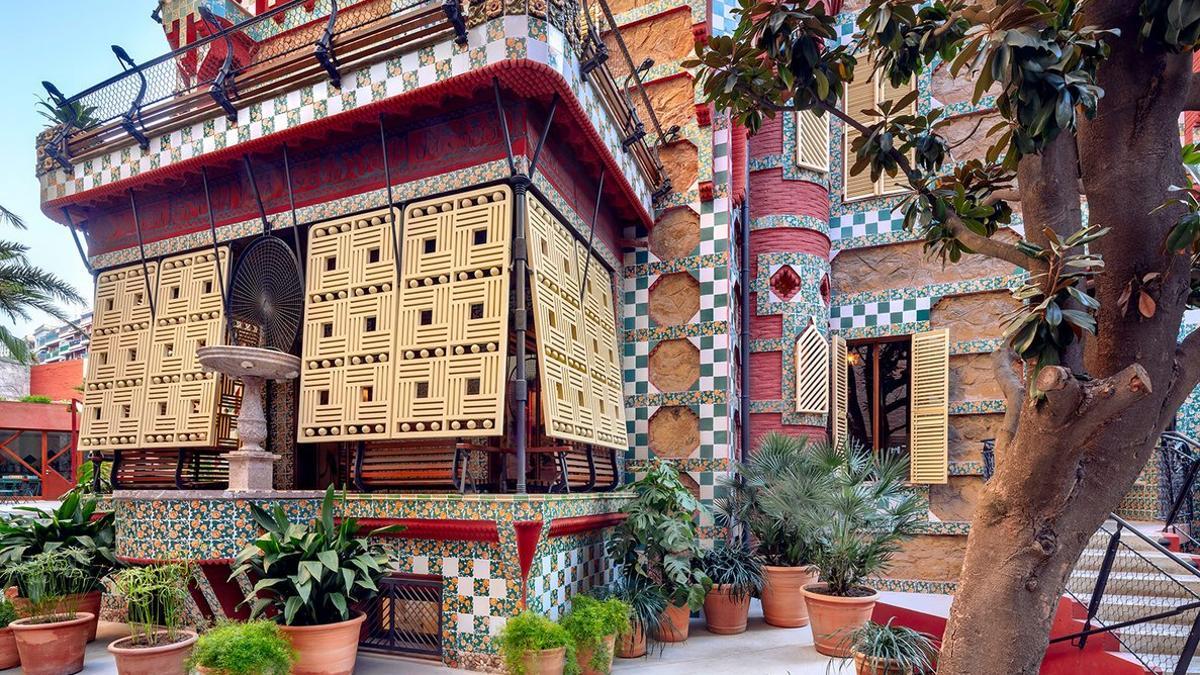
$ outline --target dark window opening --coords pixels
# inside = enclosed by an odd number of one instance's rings
[[[479,395],[481,388],[481,382],[479,378],[471,378],[466,381],[466,391],[467,395]]]
[[[329,390],[320,390],[318,393],[318,405],[329,405],[330,399],[330,394]]]
[[[433,322],[433,314],[432,310],[420,310],[419,321],[420,325],[431,325]]]
[[[437,243],[435,238],[426,238],[423,243],[424,253],[429,254],[436,252]]]
[[[336,270],[337,264],[336,256],[328,256],[325,260],[325,271],[332,271]]]
[[[172,300],[178,299],[180,296],[180,286],[172,286],[169,293]]]
[[[379,263],[381,255],[379,248],[375,247],[368,250],[368,263]]]
[[[478,229],[473,232],[473,244],[477,246],[482,245],[487,243],[487,229]]]
[[[329,338],[333,336],[333,322],[327,322],[322,324],[322,337]]]
[[[208,294],[213,291],[213,285],[212,281],[205,281],[203,285],[203,293]]]
[[[911,350],[909,336],[903,338],[855,342],[848,345],[847,360],[847,382],[848,392],[847,419],[849,436],[875,452],[892,449],[907,453],[909,444],[910,356]]]
[[[167,414],[167,410],[168,406],[166,402],[158,402],[158,415],[165,417]]]
[[[373,386],[362,386],[360,393],[360,402],[371,402],[373,399]]]
[[[377,329],[377,318],[373,316],[369,316],[364,318],[364,332],[375,332]]]
[[[484,318],[484,307],[483,303],[473,303],[470,307],[470,320],[478,320]]]
[[[422,399],[427,398],[429,394],[429,382],[417,382],[416,385],[415,394],[415,398]]]

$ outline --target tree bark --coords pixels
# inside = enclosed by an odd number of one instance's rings
[[[1106,93],[1094,120],[1081,122],[1077,137],[1081,172],[1092,222],[1113,229],[1092,247],[1105,258],[1106,270],[1096,280],[1095,294],[1103,305],[1098,317],[1098,336],[1089,343],[1082,362],[1092,380],[1083,380],[1066,368],[1045,368],[1037,384],[1047,393],[1043,402],[1028,398],[1022,406],[1016,433],[977,505],[960,580],[943,643],[938,672],[959,675],[1037,674],[1048,644],[1050,624],[1070,574],[1087,541],[1136,480],[1159,436],[1200,376],[1190,348],[1175,348],[1186,300],[1186,259],[1163,253],[1165,234],[1181,213],[1177,208],[1150,212],[1164,202],[1170,184],[1183,184],[1177,124],[1191,77],[1191,55],[1142,54],[1138,45],[1138,4],[1120,0],[1099,0],[1087,5],[1085,24],[1121,28],[1110,59],[1101,66],[1099,80]],[[1118,300],[1128,280],[1153,272],[1164,275],[1154,317],[1142,318],[1135,307],[1121,312]],[[1039,206],[1054,214],[1054,200],[1075,199],[1061,192]],[[1022,180],[1023,206],[1032,186]]]

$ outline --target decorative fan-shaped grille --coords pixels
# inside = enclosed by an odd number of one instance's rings
[[[287,352],[291,350],[299,331],[304,305],[304,290],[299,263],[291,247],[276,237],[266,235],[255,240],[239,257],[230,282],[229,311],[235,324],[243,324],[253,328],[249,333],[258,335],[258,344],[253,345]],[[235,330],[234,342],[241,342],[245,331]]]

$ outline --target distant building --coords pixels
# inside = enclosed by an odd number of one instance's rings
[[[57,326],[43,325],[36,329],[28,339],[35,362],[43,364],[84,358],[87,353],[91,332],[93,313],[88,311],[75,320],[74,325],[64,324]]]

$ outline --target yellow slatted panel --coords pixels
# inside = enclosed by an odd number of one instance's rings
[[[93,328],[84,388],[84,409],[79,448],[86,450],[110,450],[122,447],[136,447],[140,442],[146,385],[147,365],[151,342],[151,327],[150,298],[142,265],[136,264],[103,272],[98,275],[95,290]],[[157,263],[148,263],[149,287],[154,290],[156,283]]]
[[[307,261],[305,317],[302,341],[302,368],[299,399],[298,436],[301,441],[347,441],[391,438],[394,393],[393,354],[397,315],[396,268],[390,212],[384,210],[320,223],[311,227]]]
[[[623,449],[628,445],[622,389],[622,373],[619,359],[612,280],[597,258],[586,264],[588,251],[543,203],[531,196],[529,200],[529,236],[531,283],[543,404],[547,434],[553,437]],[[586,284],[582,278],[587,267]]]
[[[831,442],[835,447],[839,447],[848,440],[848,426],[847,422],[848,408],[848,353],[846,340],[839,336],[831,336],[831,359],[832,404],[831,425]]]
[[[814,324],[809,326],[797,340],[795,351],[796,401],[796,413],[823,414],[828,413],[830,381],[829,369],[830,365],[829,345]]]
[[[157,276],[156,316],[145,360],[148,380],[143,410],[141,447],[231,447],[236,445],[233,422],[239,398],[235,383],[216,373],[203,373],[196,353],[200,347],[223,344],[226,327],[220,279],[229,278],[229,249],[221,246],[216,253],[208,249],[167,258],[160,263]]]
[[[845,112],[856,120],[867,122],[871,119],[861,113],[862,109],[874,109],[876,101],[876,83],[868,79],[871,73],[869,61],[864,58],[857,64],[855,81],[846,85],[846,93]],[[843,170],[844,196],[846,200],[859,199],[876,195],[876,184],[871,180],[869,170],[865,170],[857,175],[851,175],[850,171],[856,160],[856,156],[851,148],[854,140],[862,135],[848,126],[844,126],[843,143]]]
[[[887,101],[897,101],[913,91],[915,84],[915,76],[907,85],[898,88],[892,87],[885,77],[880,76],[881,81],[878,94],[880,102]],[[879,194],[889,194],[907,191],[912,189],[906,177],[901,171],[894,177],[889,176],[885,173],[880,177]],[[906,109],[910,113],[916,113],[917,108],[915,99]],[[910,152],[909,157],[910,162],[915,159],[915,154]]]
[[[813,111],[798,111],[796,115],[797,141],[797,162],[799,166],[826,173],[829,169],[829,116],[818,117]]]
[[[393,438],[404,439],[502,435],[507,362],[512,196],[508,186],[495,186],[412,203],[404,211],[404,249],[396,337],[394,423]]]
[[[942,329],[914,335],[912,339],[911,374],[910,479],[915,484],[947,483],[948,472],[949,331]]]

